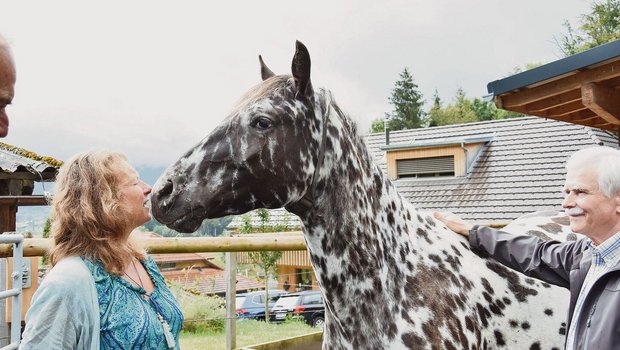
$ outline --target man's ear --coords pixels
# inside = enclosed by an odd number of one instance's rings
[[[618,192],[615,197],[616,207],[616,211],[619,215],[620,213],[620,192]]]

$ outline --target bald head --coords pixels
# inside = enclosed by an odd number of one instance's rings
[[[8,134],[9,122],[8,116],[6,112],[6,107],[12,102],[14,95],[14,87],[16,80],[16,72],[10,48],[5,38],[0,35],[0,137],[4,137]]]

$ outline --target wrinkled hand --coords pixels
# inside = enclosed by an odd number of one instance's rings
[[[440,221],[446,225],[451,230],[464,236],[468,236],[470,231],[473,227],[473,225],[463,220],[456,215],[450,212],[433,212],[433,216]]]

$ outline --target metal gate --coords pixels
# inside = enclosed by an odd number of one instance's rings
[[[12,297],[11,320],[10,341],[9,345],[0,348],[0,350],[18,349],[21,336],[21,318],[22,296],[23,259],[23,248],[24,236],[20,234],[8,233],[0,234],[0,244],[13,244],[13,260],[11,278],[11,284],[12,288],[0,292],[0,300]]]

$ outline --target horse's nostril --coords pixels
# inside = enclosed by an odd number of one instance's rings
[[[161,199],[162,197],[162,199],[168,196],[172,193],[173,189],[173,184],[171,180],[167,180],[165,184],[159,192],[158,194]]]

